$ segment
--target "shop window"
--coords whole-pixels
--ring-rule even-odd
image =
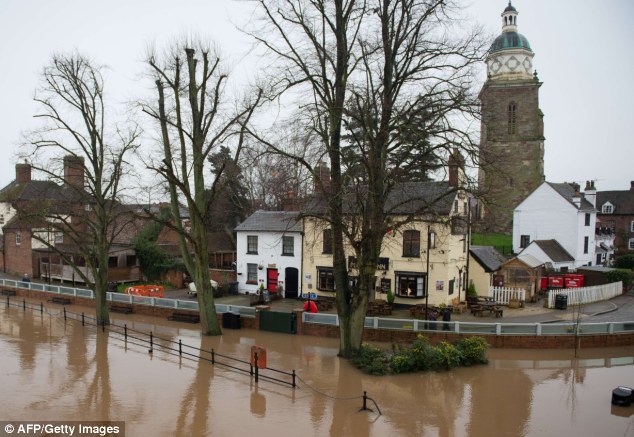
[[[334,273],[332,268],[318,268],[317,271],[318,275],[317,282],[317,289],[321,291],[335,291]]]
[[[417,273],[401,273],[396,275],[396,294],[401,297],[418,298],[425,297],[425,275]]]

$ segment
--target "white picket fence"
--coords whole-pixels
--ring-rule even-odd
[[[622,282],[615,282],[615,283],[579,288],[573,288],[558,290],[551,290],[548,295],[548,308],[555,308],[555,300],[557,295],[567,295],[567,305],[576,305],[589,303],[608,300],[622,294],[623,292],[623,286]]]
[[[515,300],[524,301],[525,299],[526,291],[520,288],[500,287],[489,287],[489,297],[492,297],[496,303],[500,304],[507,305],[511,299]]]

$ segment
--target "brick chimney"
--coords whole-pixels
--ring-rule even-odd
[[[319,161],[315,168],[314,187],[314,192],[321,192],[326,193],[330,192],[331,184],[331,176],[330,169],[325,162]]]
[[[634,191],[634,181],[631,181],[630,191]]]
[[[297,202],[297,198],[295,192],[293,191],[289,191],[285,193],[285,195],[283,205],[283,210],[286,211],[297,211],[299,210]]]
[[[454,148],[451,153],[448,160],[448,172],[449,180],[448,182],[451,187],[458,187],[462,185],[462,176],[461,172],[463,172],[465,163],[464,159],[462,155],[457,148]]]
[[[64,180],[65,184],[71,185],[75,187],[83,188],[85,183],[84,166],[84,158],[72,155],[64,156]]]
[[[31,182],[31,165],[27,163],[17,163],[15,169],[16,167],[16,182],[21,184],[23,183],[27,183]]]

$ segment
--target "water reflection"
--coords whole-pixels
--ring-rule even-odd
[[[298,390],[262,380],[258,386],[246,375],[200,361],[192,361],[157,347],[151,355],[146,345],[129,340],[126,344],[120,335],[49,315],[13,308],[0,310],[0,364],[4,370],[0,378],[4,393],[10,393],[11,403],[5,406],[6,419],[41,420],[65,419],[124,420],[129,435],[260,435],[293,436],[300,434],[361,437],[390,435],[407,436],[558,436],[634,435],[634,407],[614,407],[610,405],[611,390],[618,385],[633,385],[634,348],[582,350],[580,359],[575,359],[572,351],[490,350],[490,364],[448,372],[378,377],[363,375],[337,356],[338,340],[285,335],[245,330],[225,332],[222,337],[200,337],[194,326],[183,324],[172,325],[159,319],[124,315],[115,322],[157,336],[156,345],[166,345],[166,339],[201,348],[203,356],[210,356],[210,350],[247,360],[252,344],[266,344],[268,365],[285,370],[296,369],[300,379]],[[364,390],[377,401],[384,415],[360,411]]]

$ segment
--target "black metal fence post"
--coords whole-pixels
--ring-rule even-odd
[[[26,308],[26,302],[24,298],[23,300],[23,309],[25,312]]]
[[[295,388],[296,386],[296,376],[295,369],[293,369],[292,372],[292,387]]]
[[[182,356],[182,341],[183,340],[179,339],[179,356]]]
[[[10,305],[10,299],[8,295],[7,297],[7,307],[11,306]]]
[[[83,311],[81,314],[82,326],[86,325],[85,324],[85,319]]]
[[[127,324],[124,324],[124,336],[126,343],[127,341],[127,335],[128,337],[127,330]]]
[[[63,310],[63,314],[65,322],[67,320],[67,316],[66,309],[64,306]]]
[[[150,333],[150,348],[148,352],[151,353],[153,352],[153,334],[151,330]]]
[[[43,313],[43,302],[41,302],[40,305],[40,312]]]
[[[258,355],[256,351],[254,354],[255,372],[255,381],[257,384],[259,380],[259,376],[258,359]]]
[[[215,353],[213,347],[211,350],[211,363],[214,364],[215,364]]]

